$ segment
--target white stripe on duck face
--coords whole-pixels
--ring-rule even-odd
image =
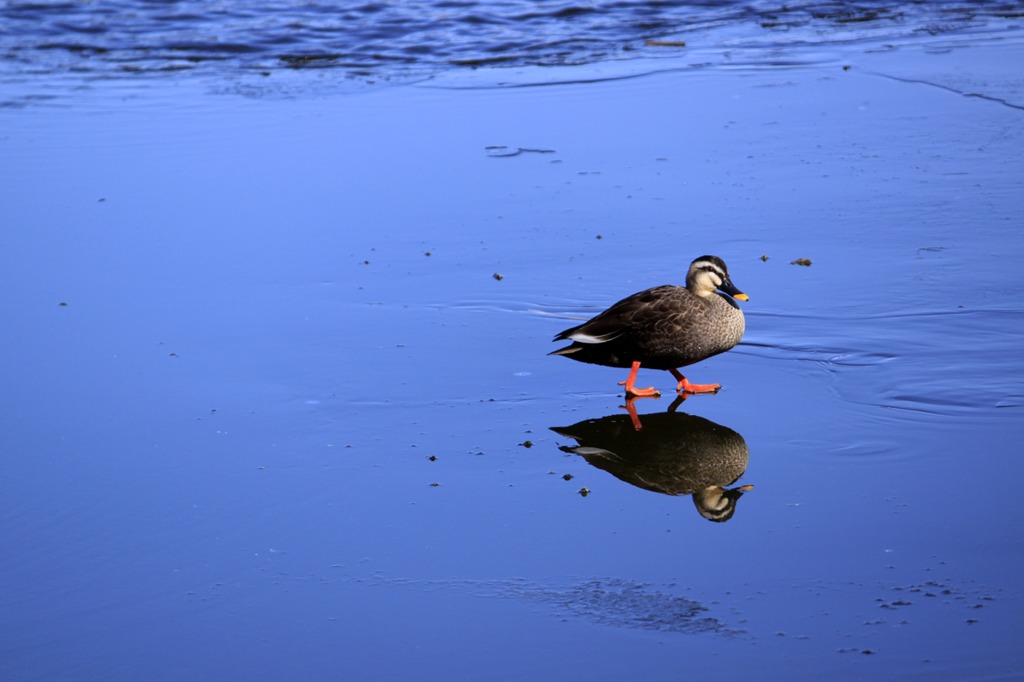
[[[705,259],[700,259],[692,263],[687,278],[687,288],[699,296],[707,296],[714,292],[727,278],[727,273],[722,265],[713,261]]]

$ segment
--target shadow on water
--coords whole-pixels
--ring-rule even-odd
[[[746,485],[731,488],[747,470],[750,452],[743,437],[731,429],[704,418],[674,411],[684,399],[678,398],[666,412],[644,415],[641,423],[631,403],[627,407],[631,414],[619,414],[584,420],[567,427],[551,427],[552,431],[575,440],[576,446],[560,446],[561,451],[578,454],[594,467],[607,471],[622,481],[643,489],[672,496],[691,495],[698,512],[712,522],[724,522],[733,518],[739,498],[754,486]]]

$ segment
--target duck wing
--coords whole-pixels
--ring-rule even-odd
[[[631,330],[635,326],[636,322],[657,313],[659,302],[680,288],[672,285],[664,285],[639,292],[621,300],[593,318],[577,326],[563,331],[554,337],[554,340],[570,340],[585,344],[599,344],[614,340]]]

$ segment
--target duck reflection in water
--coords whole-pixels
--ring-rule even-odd
[[[630,415],[621,414],[586,420],[568,427],[551,427],[557,434],[575,439],[577,446],[560,446],[563,451],[580,455],[590,464],[640,488],[672,496],[691,495],[698,512],[706,519],[716,522],[728,521],[734,514],[738,500],[752,485],[730,488],[743,474],[748,466],[749,452],[743,436],[734,431],[702,417],[671,411],[663,413],[643,415],[643,429],[636,429]]]

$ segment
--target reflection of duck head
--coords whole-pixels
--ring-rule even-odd
[[[557,434],[576,439],[577,446],[562,446],[562,450],[580,455],[591,465],[609,472],[621,480],[644,489],[669,495],[691,495],[699,513],[710,521],[723,522],[733,517],[738,499],[754,486],[746,485],[728,489],[747,470],[749,451],[743,438],[733,430],[697,416],[674,412],[644,415],[644,428],[637,431],[628,415],[616,415],[582,421],[569,427],[551,427]]]

